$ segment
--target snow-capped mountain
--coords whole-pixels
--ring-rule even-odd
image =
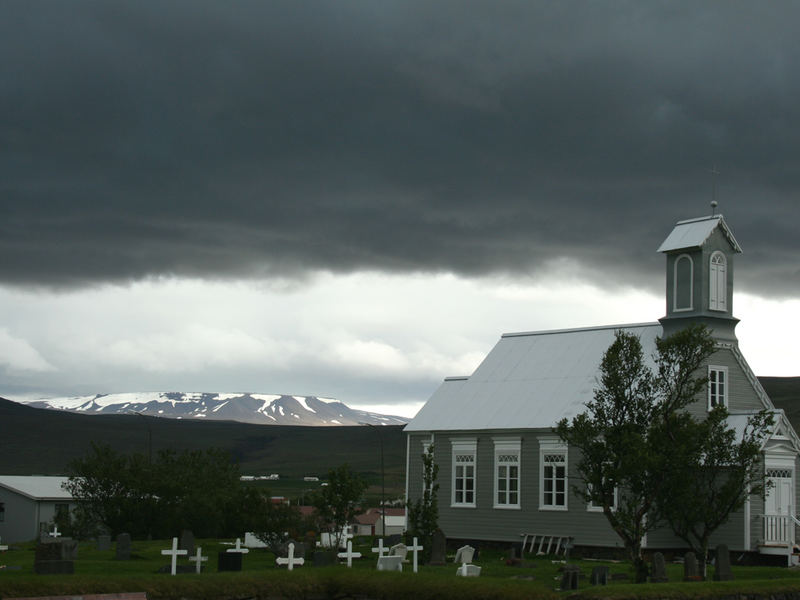
[[[240,393],[202,393],[151,392],[147,393],[127,393],[17,401],[32,407],[67,411],[89,415],[106,414],[128,414],[139,413],[143,415],[182,419],[228,420],[258,424],[316,426],[331,426],[367,424],[380,425],[404,425],[410,420],[403,417],[384,415],[350,408],[341,402],[328,398]]]

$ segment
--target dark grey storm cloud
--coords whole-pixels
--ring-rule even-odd
[[[748,255],[739,263],[740,281],[753,291],[800,292],[798,225],[800,218],[800,45],[795,41],[800,5],[792,2],[379,2],[117,2],[5,0],[0,11],[0,282],[19,285],[76,286],[170,274],[216,278],[301,274],[309,269],[536,273],[551,260],[566,257],[596,270],[605,280],[660,286],[655,249],[677,219],[708,214],[714,164],[720,206]]]

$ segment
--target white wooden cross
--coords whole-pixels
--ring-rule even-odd
[[[412,545],[407,547],[407,549],[413,552],[413,572],[416,573],[418,572],[418,552],[424,549],[421,545],[418,545],[418,538],[414,536]]]
[[[347,543],[347,552],[340,552],[336,555],[340,558],[347,558],[347,567],[350,568],[352,567],[352,558],[361,558],[362,554],[358,552],[354,553],[352,551],[352,541],[348,540]]]
[[[52,537],[56,538],[62,535],[59,531],[58,533],[57,525],[54,525],[54,527],[53,531],[49,532],[49,535]]]
[[[279,565],[287,565],[289,571],[292,571],[295,564],[300,565],[304,565],[304,558],[301,557],[297,558],[294,557],[294,550],[295,548],[294,543],[288,543],[288,558],[278,557],[275,562]]]
[[[202,563],[208,561],[208,556],[202,556],[201,551],[201,547],[197,547],[195,556],[189,557],[189,561],[196,562],[196,573],[199,574],[201,573]]]
[[[372,547],[371,552],[376,553],[378,553],[378,558],[379,558],[385,555],[384,554],[388,552],[388,548],[384,548],[383,543],[383,539],[379,538],[378,542],[378,546],[377,548],[373,548]]]
[[[235,547],[230,549],[225,550],[228,553],[239,553],[244,554],[249,553],[249,548],[242,548],[241,543],[241,538],[236,539]]]
[[[187,555],[187,550],[178,548],[178,538],[173,536],[172,548],[167,550],[161,550],[161,555],[167,555],[171,556],[171,575],[176,575],[177,567],[177,557],[180,555]]]

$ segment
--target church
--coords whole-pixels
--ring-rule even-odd
[[[577,416],[593,396],[603,352],[612,344],[617,329],[639,336],[646,357],[653,354],[656,338],[669,335],[693,322],[707,325],[717,345],[706,366],[708,379],[707,391],[688,408],[698,418],[720,403],[728,408],[730,426],[741,429],[749,416],[765,408],[773,412],[775,424],[763,447],[764,473],[772,483],[765,499],[755,495],[714,534],[711,545],[725,543],[733,551],[790,555],[795,541],[798,452],[800,439],[783,413],[773,405],[739,349],[735,331],[738,320],[733,315],[734,259],[742,250],[721,214],[678,222],[658,249],[666,257],[666,314],[658,322],[504,334],[471,376],[446,378],[405,429],[407,440],[406,495],[412,501],[421,496],[423,483],[422,454],[433,444],[435,462],[439,467],[439,525],[448,538],[527,543],[526,551],[563,549],[564,543],[589,549],[622,547],[621,541],[611,529],[600,507],[593,506],[571,491],[579,479],[574,467],[577,451],[565,445],[552,429],[560,419]],[[643,547],[653,550],[681,549],[686,545],[665,528],[648,533]]]

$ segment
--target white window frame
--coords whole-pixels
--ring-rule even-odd
[[[693,310],[693,306],[694,294],[693,285],[694,269],[693,260],[691,256],[687,254],[682,254],[676,258],[673,268],[673,312],[683,312]],[[684,259],[688,259],[689,263],[689,307],[678,307],[678,263]]]
[[[727,258],[723,252],[716,251],[709,257],[709,309],[716,311],[727,311]]]
[[[477,485],[477,439],[451,439],[452,457],[451,480],[451,507],[459,507],[472,508],[476,507]],[[467,485],[464,485],[462,491],[463,495],[461,501],[457,503],[457,481],[462,478],[465,484],[471,479],[472,485],[471,489],[472,497],[471,501],[466,501],[466,496],[469,492]],[[459,466],[464,467],[465,472],[459,476]],[[471,477],[468,473],[471,466]],[[471,455],[471,460],[465,459]]]
[[[716,365],[708,365],[708,380],[707,384],[708,388],[707,407],[709,411],[715,406],[720,403],[727,408],[729,395],[730,383],[728,367]],[[720,374],[722,377],[722,390],[720,394]]]
[[[539,438],[540,447],[539,458],[539,510],[556,511],[567,511],[569,502],[568,451],[567,445],[558,438]],[[545,459],[552,456],[562,456],[564,472],[563,481],[563,489],[564,501],[563,505],[555,503],[558,492],[554,488],[552,492],[552,503],[545,503],[545,469],[549,461]],[[560,478],[554,477],[554,483]]]
[[[521,509],[521,438],[495,438],[494,443],[494,476],[493,507],[497,509]],[[511,481],[515,481],[517,487],[513,491],[509,489]],[[505,469],[502,478],[505,484],[505,490],[501,490],[501,473]],[[516,502],[510,502],[511,493],[516,493]],[[512,477],[510,473],[511,469],[516,469],[516,476]],[[500,498],[503,494],[505,502]]]
[[[611,508],[612,512],[616,511],[619,503],[619,488],[615,486],[613,497],[613,504]],[[603,512],[603,507],[600,505],[596,505],[590,500],[587,504],[587,512]],[[587,484],[587,488],[591,491],[592,488],[591,484]]]

